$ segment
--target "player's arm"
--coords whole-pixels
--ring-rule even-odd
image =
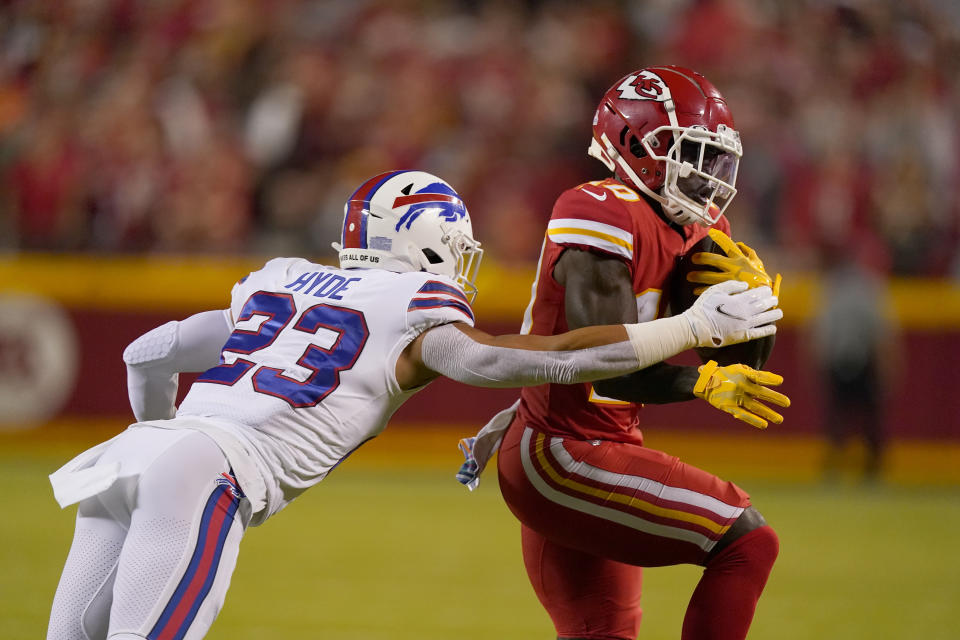
[[[196,314],[181,321],[171,321],[144,334],[129,344],[122,355],[126,365],[128,393],[131,406],[137,421],[167,419],[174,417],[179,372],[203,372],[219,363],[221,350],[233,329],[229,310],[214,310]]]
[[[773,333],[775,328],[770,322],[782,315],[768,289],[748,290],[744,283],[728,282],[709,289],[683,314],[650,322],[585,327],[554,336],[526,335],[493,336],[464,323],[453,323],[429,329],[411,342],[398,360],[396,370],[400,387],[407,389],[422,385],[440,375],[474,386],[489,387],[517,387],[550,383],[569,384],[617,376],[645,367],[695,346],[733,343]]]
[[[571,329],[614,322],[637,322],[637,306],[630,273],[626,264],[617,258],[574,248],[567,248],[557,262],[553,274],[558,283],[565,287],[565,309],[567,324]],[[696,367],[680,366],[657,362],[640,371],[595,382],[593,387],[599,395],[626,401],[646,403],[667,403],[695,399],[693,391],[699,375]]]

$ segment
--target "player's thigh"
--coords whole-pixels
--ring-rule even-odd
[[[603,441],[582,441],[549,436],[517,424],[508,431],[499,454],[500,485],[505,501],[521,522],[560,545],[638,566],[660,566],[686,563],[699,564],[749,504],[749,496],[737,487],[665,453],[633,444]]]
[[[640,604],[642,581],[642,567],[622,563],[558,545],[524,525],[522,529],[522,544],[525,567],[535,593],[554,624],[558,638],[602,638],[634,640],[637,636],[642,614]]]
[[[222,606],[236,561],[240,541],[249,518],[249,507],[231,475],[228,461],[214,442],[201,433],[189,432],[155,458],[140,474],[130,528],[118,568],[110,626],[111,634],[123,633],[190,638],[202,638]]]
[[[116,520],[104,507],[98,495],[85,500],[79,504],[73,541],[54,597],[48,629],[48,638],[60,640],[89,640],[106,638],[116,569],[126,533],[125,524]]]

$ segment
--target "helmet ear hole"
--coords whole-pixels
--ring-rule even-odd
[[[422,248],[421,250],[427,259],[430,264],[438,264],[443,262],[443,258],[430,248]]]
[[[629,149],[634,156],[639,159],[646,157],[646,152],[642,144],[639,139],[635,136],[631,136],[630,139]]]

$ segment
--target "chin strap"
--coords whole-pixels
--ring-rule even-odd
[[[699,223],[708,226],[701,220],[685,209],[681,206],[677,205],[666,199],[663,199],[667,202],[662,203],[663,212],[674,222],[679,225],[684,226],[694,223]]]

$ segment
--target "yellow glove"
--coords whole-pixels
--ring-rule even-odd
[[[694,387],[693,394],[704,399],[713,406],[757,428],[764,429],[768,426],[768,420],[776,424],[782,423],[783,417],[760,402],[768,402],[784,407],[790,407],[789,397],[768,388],[764,385],[780,385],[783,381],[782,376],[769,372],[755,370],[745,365],[737,364],[721,367],[713,359],[700,368],[700,375]]]
[[[710,229],[707,235],[725,252],[725,256],[708,252],[697,252],[692,257],[692,263],[699,265],[707,265],[718,269],[718,271],[692,271],[687,274],[687,281],[709,285],[729,280],[739,280],[745,282],[752,288],[766,285],[771,287],[774,296],[778,296],[781,280],[780,273],[773,280],[766,272],[763,264],[755,251],[742,242],[734,243],[731,238],[718,229]],[[707,287],[696,288],[694,293],[698,295]]]

